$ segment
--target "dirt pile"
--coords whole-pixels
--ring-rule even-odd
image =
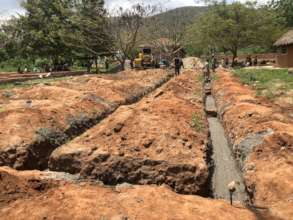
[[[278,106],[256,97],[254,92],[241,84],[228,72],[224,70],[219,70],[217,74],[218,76],[213,85],[213,92],[222,121],[235,155],[244,173],[245,181],[252,200],[255,205],[261,207],[267,207],[273,216],[283,219],[291,219],[293,202],[293,125],[291,119],[281,112]]]
[[[133,105],[120,107],[116,112],[79,137],[55,150],[50,157],[49,166],[51,170],[73,173],[78,173],[87,178],[98,179],[109,185],[113,185],[125,182],[136,184],[167,184],[177,192],[189,194],[206,194],[207,189],[206,184],[208,176],[208,170],[206,161],[208,132],[202,102],[202,83],[193,79],[197,77],[194,71],[187,71],[168,82],[160,89]]]
[[[9,168],[0,167],[0,208],[18,199],[23,198],[27,198],[32,196],[37,195],[48,190],[48,189],[57,186],[50,180],[42,180],[34,174],[29,176],[25,174],[18,173]]]
[[[200,59],[196,57],[188,57],[183,59],[183,64],[185,69],[193,69],[202,68],[203,66],[201,59]]]
[[[42,175],[43,172],[37,172],[33,171],[27,172],[18,172],[5,168],[0,168],[0,174],[5,173],[6,176],[2,182],[0,196],[3,194],[3,187],[10,187],[7,179],[13,179],[14,184],[18,184],[22,192],[22,196],[15,191],[9,193],[12,196],[16,195],[12,201],[0,201],[0,211],[1,219],[5,220],[16,219],[20,220],[29,219],[33,220],[42,219],[60,219],[64,220],[69,219],[117,219],[121,220],[124,219],[153,220],[158,219],[162,220],[177,219],[192,220],[196,219],[209,220],[232,220],[236,219],[243,220],[256,220],[254,214],[240,206],[231,206],[225,201],[207,199],[196,196],[185,196],[177,194],[173,192],[165,186],[143,186],[121,185],[114,187],[104,187],[96,183],[55,181],[53,186],[37,192],[33,187],[28,186],[30,180],[37,180],[41,183],[48,181]]]
[[[0,93],[0,165],[7,165],[19,169],[46,169],[49,155],[58,146],[92,126],[119,107],[120,105],[132,103],[136,101],[168,80],[169,77],[165,71],[161,70],[147,70],[149,71],[131,72],[123,72],[115,75],[87,76],[76,77],[69,80],[62,81],[44,85],[42,84],[29,88],[24,88],[8,90],[2,90]]]

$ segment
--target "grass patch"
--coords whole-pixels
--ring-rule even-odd
[[[264,96],[270,99],[273,99],[283,93],[293,89],[293,79],[292,75],[288,74],[288,69],[234,69],[233,74],[239,78],[242,83],[250,86],[256,90],[256,96]]]
[[[195,113],[193,113],[192,116],[190,124],[190,126],[196,130],[196,131],[200,132],[202,131],[204,127],[204,123],[202,119],[199,114]]]

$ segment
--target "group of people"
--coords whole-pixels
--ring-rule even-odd
[[[257,66],[258,64],[258,58],[256,55],[253,60],[250,55],[246,57],[245,65],[248,66]]]
[[[206,82],[210,80],[211,76],[210,75],[211,71],[214,73],[218,65],[217,59],[215,55],[213,53],[212,56],[206,60],[206,61],[203,68],[204,76]],[[177,76],[181,74],[180,73],[182,66],[184,69],[184,65],[182,59],[178,57],[177,56],[174,60],[175,75]]]
[[[255,55],[253,59],[251,56],[252,55],[248,55],[245,60],[244,62],[240,62],[240,64],[237,58],[233,59],[235,60],[231,62],[231,66],[235,66],[239,65],[244,67],[244,66],[248,67],[249,66],[257,66],[258,64],[258,57],[256,56]],[[222,67],[227,68],[230,66],[230,62],[228,57],[225,57],[224,59],[223,57],[221,63]]]

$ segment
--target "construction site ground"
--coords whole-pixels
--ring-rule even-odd
[[[200,60],[196,58],[189,58],[184,61],[185,71],[179,76],[175,77],[167,70],[124,71],[117,74],[94,76],[78,76],[58,81],[42,83],[25,88],[16,88],[0,90],[0,189],[0,219],[99,219],[103,220],[150,219],[200,219],[221,220],[292,219],[293,193],[293,166],[292,159],[293,129],[292,120],[277,104],[256,96],[254,91],[241,83],[227,70],[219,69],[208,89],[204,85]],[[227,181],[240,179],[243,188],[236,187],[238,191],[243,189],[249,198],[243,199],[235,195],[233,206],[229,201]],[[232,154],[226,157],[233,166],[225,170],[225,163],[219,159],[220,154]],[[211,127],[211,118],[217,121],[219,128]],[[217,167],[220,177],[214,183]],[[215,195],[216,191],[226,195],[221,198]],[[225,146],[216,144],[224,142]]]
[[[257,97],[255,91],[244,85],[227,70],[221,69],[217,71],[217,78],[213,83],[212,93],[215,98],[218,112],[230,144],[244,177],[247,190],[254,205],[261,208],[266,208],[278,219],[292,219],[293,214],[292,210],[293,204],[293,127],[292,119],[287,114],[291,108],[290,106],[284,115],[284,108],[262,97]]]

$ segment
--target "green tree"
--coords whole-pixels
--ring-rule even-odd
[[[75,0],[74,7],[73,15],[71,17],[71,23],[68,30],[64,30],[64,35],[66,39],[66,44],[73,48],[74,55],[80,58],[87,60],[88,66],[88,70],[89,72],[92,61],[94,61],[96,65],[96,72],[98,72],[97,58],[101,55],[111,53],[112,45],[112,40],[108,31],[107,33],[108,22],[106,18],[106,12],[104,8],[104,0]]]
[[[190,39],[190,42],[201,51],[207,53],[214,50],[226,52],[231,52],[233,55],[233,62],[237,55],[239,49],[254,45],[271,46],[276,37],[280,32],[280,28],[275,19],[275,14],[271,11],[264,8],[256,8],[255,4],[248,3],[244,4],[237,2],[231,4],[227,4],[224,2],[216,4],[210,7],[209,11],[205,14],[193,25],[188,30],[187,35]]]
[[[16,59],[20,59],[24,56],[23,55],[22,53],[25,47],[22,43],[22,32],[20,22],[20,20],[16,18],[12,18],[1,25],[0,32],[1,43],[0,47],[2,52],[0,53],[2,54],[1,58],[1,62],[11,59],[18,60]]]
[[[278,14],[280,18],[282,18],[284,22],[287,27],[293,27],[293,1],[291,0],[271,0],[271,3],[270,1],[269,6],[275,10]]]
[[[71,49],[66,44],[64,36],[64,30],[69,26],[70,22],[69,18],[72,12],[72,0],[25,0],[22,5],[26,11],[26,14],[20,18],[20,20],[23,37],[22,43],[25,48],[24,53],[30,56],[36,57],[47,58],[51,60],[55,69],[63,63],[64,63],[64,58],[70,57]]]

